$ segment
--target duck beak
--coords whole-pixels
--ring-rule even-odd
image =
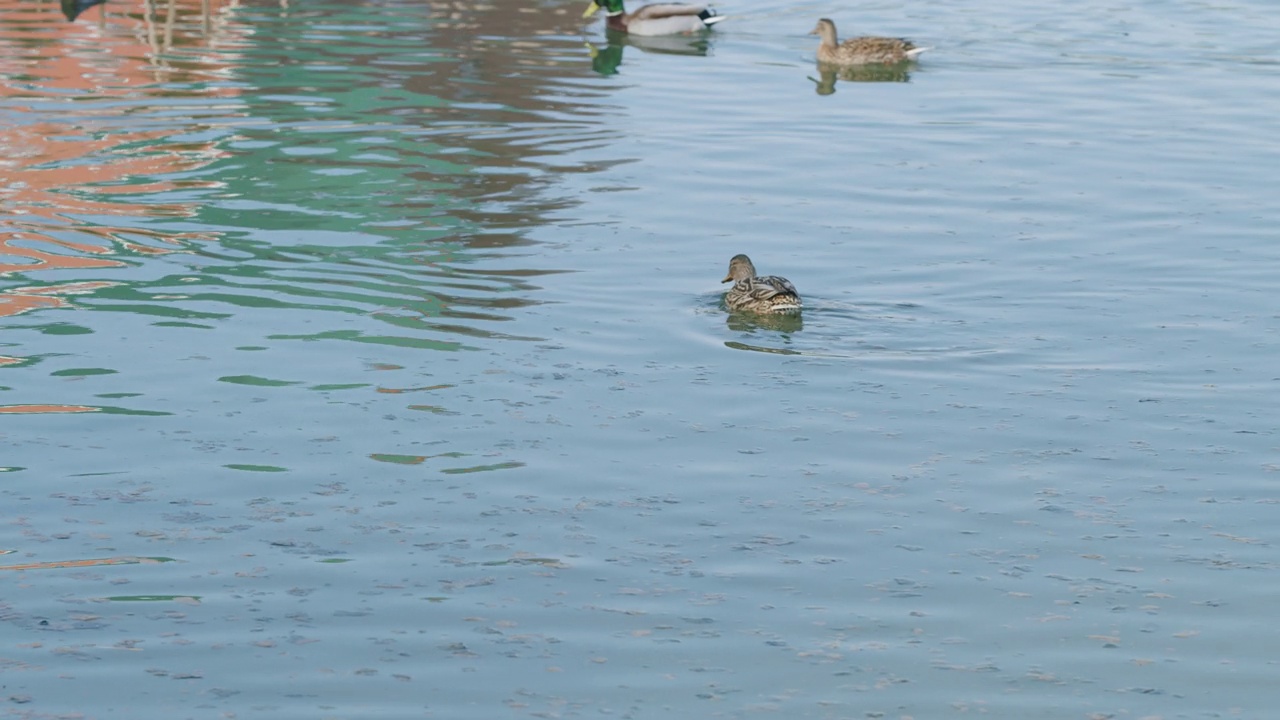
[[[581,17],[585,18],[590,17],[600,9],[600,5],[593,0]]]
[[[730,275],[725,276],[725,278],[720,282],[725,283],[729,282],[733,280],[731,273]]]

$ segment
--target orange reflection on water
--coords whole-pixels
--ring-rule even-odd
[[[12,111],[13,121],[0,125],[0,269],[0,273],[120,267],[124,262],[111,256],[175,252],[208,235],[131,227],[128,218],[180,218],[197,214],[195,203],[130,202],[130,194],[153,199],[157,193],[219,186],[216,182],[195,179],[169,180],[174,173],[190,173],[225,155],[216,140],[165,142],[170,136],[193,131],[192,123],[177,116],[170,125],[155,118],[192,99],[220,101],[240,95],[238,88],[208,83],[209,76],[230,72],[236,53],[210,51],[179,62],[169,60],[166,51],[183,46],[237,45],[250,33],[212,3],[213,15],[202,15],[201,0],[170,2],[158,9],[154,2],[118,3],[98,21],[65,22],[58,3],[0,0],[0,98]],[[105,222],[84,220],[84,216],[120,218]]]
[[[91,282],[69,283],[50,286],[15,288],[0,294],[0,317],[16,315],[30,310],[51,308],[70,307],[70,304],[61,297],[66,295],[89,294],[98,289],[114,286],[120,284],[106,281],[95,281]],[[4,359],[0,357],[0,364],[6,364]]]
[[[0,571],[9,570],[54,569],[133,564],[156,564],[173,561],[171,558],[155,557],[122,556],[120,557],[28,563],[0,566]]]
[[[56,414],[100,412],[102,408],[90,406],[68,405],[48,405],[33,404],[29,405],[18,405],[0,406],[0,414]]]

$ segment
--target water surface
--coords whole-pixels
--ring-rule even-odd
[[[884,717],[897,718],[1266,717],[1273,704],[1270,623],[1276,518],[1276,207],[1273,197],[1276,25],[1263,3],[1012,3],[996,14],[934,2],[849,7],[740,0],[713,34],[665,44],[609,37],[572,2],[499,6],[404,2],[215,3],[207,27],[197,4],[112,3],[68,24],[54,3],[0,0],[0,204],[0,409],[3,596],[1,657],[9,715],[159,718],[270,712],[283,717]],[[824,15],[844,33],[899,34],[934,48],[904,75],[875,83],[822,75],[806,32]],[[727,260],[740,251],[799,286],[807,309],[794,324],[727,316],[718,304]]]

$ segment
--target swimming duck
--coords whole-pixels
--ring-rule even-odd
[[[593,0],[582,16],[588,18],[603,7],[607,13],[606,27],[611,30],[646,36],[664,35],[702,31],[724,18],[716,15],[714,10],[701,5],[677,4],[653,4],[644,6],[633,13],[625,13],[623,0]]]
[[[877,63],[894,64],[911,60],[921,53],[929,49],[916,47],[913,43],[905,39],[867,36],[855,38],[838,43],[836,27],[830,19],[822,18],[809,34],[820,36],[821,41],[817,53],[817,58],[819,62],[837,65],[857,65]]]
[[[798,312],[802,306],[801,300],[793,284],[784,278],[776,276],[757,276],[755,268],[748,256],[744,254],[738,254],[731,259],[728,273],[722,282],[735,282],[725,295],[725,305],[732,311],[762,313],[781,313]]]

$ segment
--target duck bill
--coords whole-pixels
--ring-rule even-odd
[[[596,2],[593,1],[588,7],[581,17],[585,18],[590,17],[594,14],[600,9],[600,5]]]
[[[732,275],[728,275],[720,282],[725,283],[729,282],[733,280]]]

